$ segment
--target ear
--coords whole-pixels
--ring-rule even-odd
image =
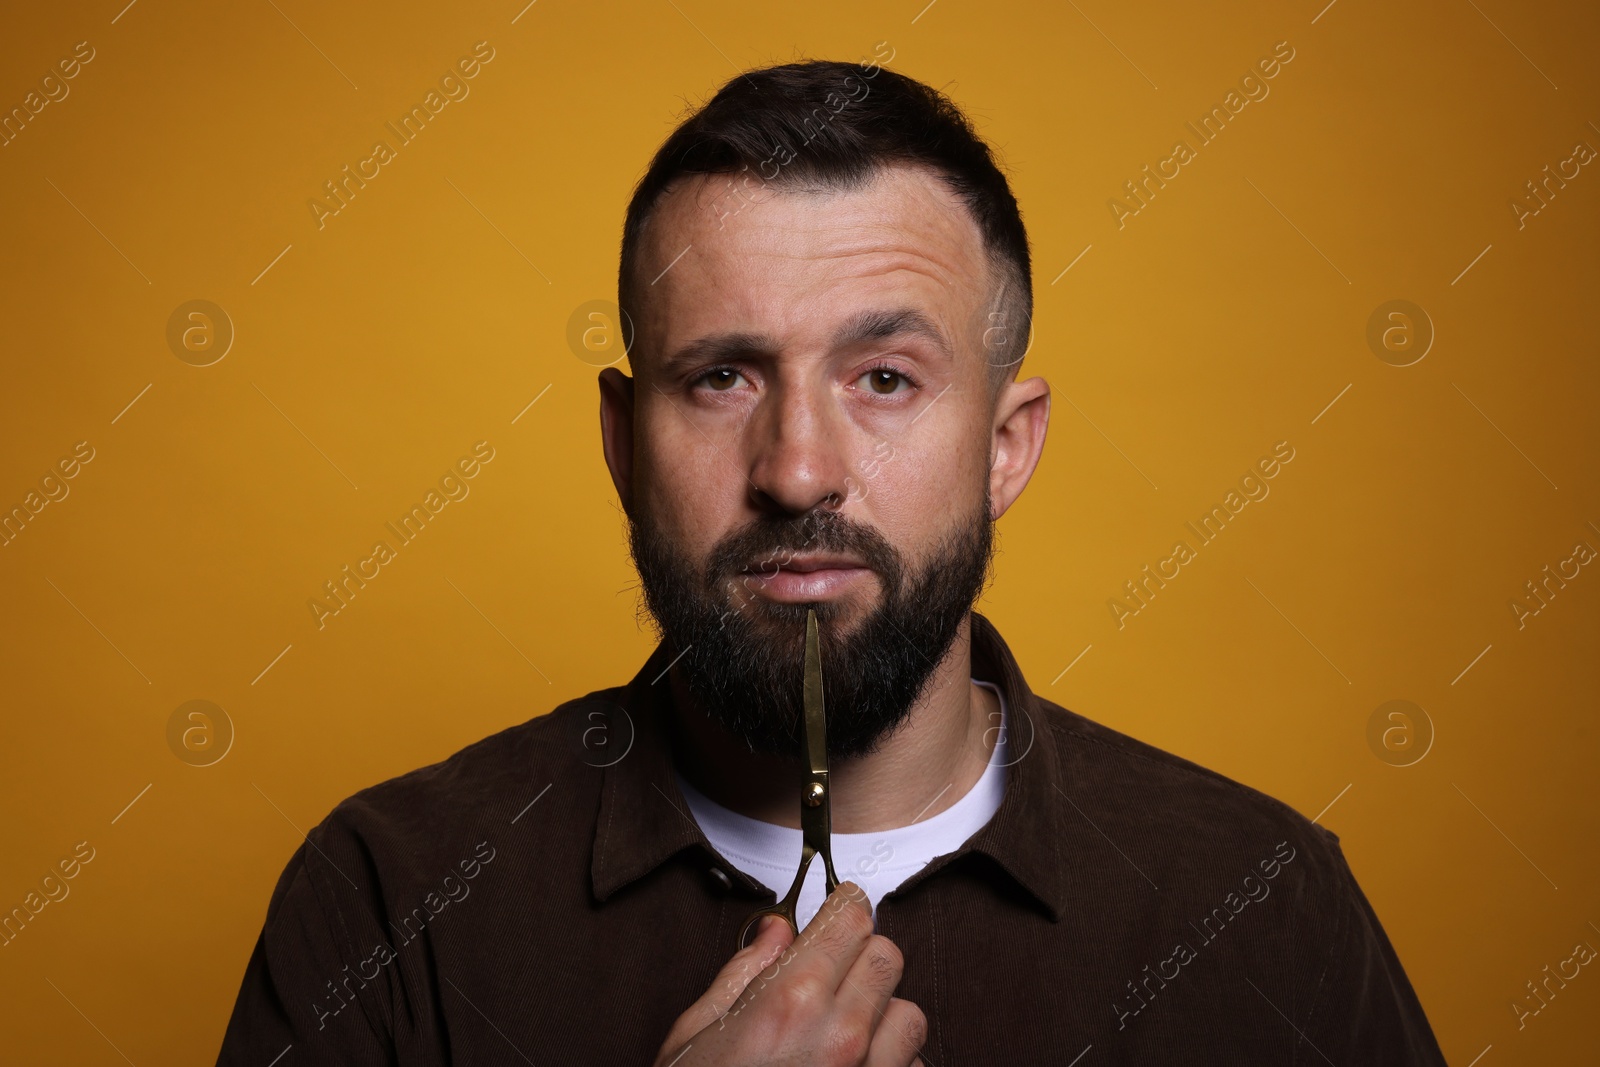
[[[1031,477],[1041,457],[1047,430],[1050,405],[1050,387],[1043,378],[1035,377],[1022,382],[1007,382],[1002,388],[996,404],[990,449],[990,494],[993,510],[991,518],[998,520],[1018,498]]]
[[[598,380],[600,391],[600,420],[604,457],[625,513],[632,517],[632,497],[634,422],[634,392],[635,380],[614,367],[608,367],[601,371]]]

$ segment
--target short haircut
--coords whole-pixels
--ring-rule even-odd
[[[998,317],[987,317],[982,344],[992,392],[1014,375],[1030,340],[1033,302],[1030,248],[1016,199],[988,147],[959,108],[938,90],[880,66],[813,60],[748,71],[727,81],[710,100],[682,121],[662,145],[635,189],[625,217],[619,265],[618,304],[632,315],[648,287],[640,283],[638,262],[644,226],[672,182],[687,175],[748,173],[740,181],[796,189],[853,190],[867,185],[883,168],[897,163],[931,167],[968,209],[980,233],[993,276],[999,283]]]

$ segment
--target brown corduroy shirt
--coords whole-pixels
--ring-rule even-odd
[[[669,649],[660,646],[628,686],[596,692],[472,745],[445,761],[364,790],[337,806],[293,856],[275,888],[224,1039],[219,1064],[568,1064],[649,1065],[677,1016],[710,987],[748,913],[775,895],[716,854],[692,819],[672,775],[667,719]],[[1010,756],[1004,800],[988,824],[955,851],[937,858],[879,901],[877,928],[904,952],[898,995],[919,1005],[930,1024],[922,1055],[928,1066],[1146,1064],[1441,1065],[1445,1062],[1401,964],[1343,858],[1336,837],[1270,797],[1081,717],[1033,694],[992,623],[972,614],[973,677],[995,683],[1007,699]]]

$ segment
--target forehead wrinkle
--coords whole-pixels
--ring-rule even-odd
[[[764,227],[766,240],[751,238],[743,248],[737,243],[716,242],[708,247],[708,252],[728,258],[766,258],[802,262],[866,260],[856,269],[859,274],[888,274],[900,269],[923,274],[948,286],[971,277],[968,266],[977,266],[979,275],[984,272],[987,258],[979,241],[975,250],[963,247],[958,236],[926,228],[916,235],[930,238],[923,244],[904,243],[907,228],[884,221],[831,228],[827,231],[799,224],[769,224]],[[814,239],[801,247],[783,244],[777,233],[798,233]],[[890,261],[882,264],[873,261],[881,259]]]
[[[871,189],[831,191],[824,198],[845,204],[845,211],[820,217],[803,209],[818,196],[790,196],[791,191],[778,188],[779,198],[801,210],[775,211],[773,201],[750,207],[754,214],[735,221],[728,230],[713,227],[693,206],[702,199],[681,186],[662,200],[665,210],[642,244],[667,261],[691,244],[694,250],[656,286],[655,310],[645,312],[659,323],[682,316],[668,311],[668,304],[697,303],[696,293],[716,293],[731,275],[735,285],[749,277],[753,265],[797,279],[803,287],[821,291],[869,278],[888,280],[900,272],[932,283],[945,295],[983,302],[997,280],[980,232],[965,206],[941,186],[925,187],[914,183],[909,204],[902,201],[893,211],[869,200]],[[938,301],[927,309],[933,319],[949,326],[947,307]],[[789,268],[790,264],[815,267],[809,278]],[[952,335],[946,342],[954,347],[961,339]]]
[[[920,259],[936,265],[947,277],[920,270],[944,283],[970,276],[969,266],[976,266],[980,275],[986,271],[988,255],[982,235],[968,208],[940,183],[928,185],[904,175],[882,172],[869,187],[847,190],[824,189],[814,193],[774,186],[773,197],[742,210],[726,227],[710,225],[710,215],[691,208],[700,201],[688,182],[673,191],[683,194],[662,205],[665,225],[655,228],[653,253],[665,263],[689,244],[712,255],[732,253],[730,258],[769,256],[785,260],[809,261],[879,255]],[[870,199],[887,182],[909,187],[914,203],[899,203],[894,211]],[[814,204],[825,213],[818,225],[816,213],[804,210]],[[923,239],[918,245],[903,243],[907,235]],[[785,235],[799,234],[800,242],[785,242]]]

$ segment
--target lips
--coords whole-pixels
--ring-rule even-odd
[[[766,560],[757,565],[745,567],[744,573],[763,575],[769,575],[778,570],[804,574],[827,570],[851,570],[860,569],[865,566],[863,562],[852,557],[813,555],[815,556],[795,557],[781,560],[773,559]]]
[[[763,566],[751,566],[745,570],[747,585],[770,599],[782,602],[807,602],[834,598],[849,593],[874,573],[861,562],[851,557],[815,554],[787,559],[766,561]]]

